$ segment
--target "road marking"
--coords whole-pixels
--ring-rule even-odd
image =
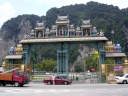
[[[4,93],[64,93],[77,92],[82,92],[85,90],[81,89],[5,89],[1,92]]]
[[[6,92],[9,93],[19,93],[26,92],[22,89],[5,89],[7,90],[4,89],[5,94]]]
[[[46,91],[47,90],[43,90],[39,89],[41,90],[34,90],[34,93],[45,93]]]

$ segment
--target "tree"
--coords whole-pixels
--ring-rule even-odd
[[[40,71],[45,71],[49,72],[54,71],[54,70],[56,66],[56,61],[54,59],[50,58],[51,59],[44,59],[40,64],[36,64],[36,69]]]
[[[82,72],[83,70],[82,66],[83,67],[82,65],[76,65],[75,68],[75,72]]]
[[[111,64],[111,65],[115,63],[114,59],[112,58],[108,58],[105,60],[105,64]]]
[[[99,70],[99,65],[98,67],[99,61],[99,55],[98,51],[93,51],[95,52],[92,52],[91,56],[90,56],[85,60],[85,64],[87,65],[85,65],[88,70],[90,70],[92,68],[96,68],[94,69]]]

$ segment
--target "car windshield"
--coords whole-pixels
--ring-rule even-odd
[[[63,79],[67,79],[67,76],[58,76],[55,78],[58,78],[61,79],[59,78]]]
[[[117,74],[119,75],[115,75],[121,77],[125,75],[123,74]]]

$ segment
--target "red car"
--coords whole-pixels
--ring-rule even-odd
[[[49,77],[44,79],[43,82],[44,83],[49,85],[53,84],[58,85],[68,85],[72,83],[73,82],[69,79],[63,76],[51,76]]]

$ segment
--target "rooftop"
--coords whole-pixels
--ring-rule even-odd
[[[4,58],[7,59],[22,59],[22,55],[8,55]]]
[[[97,41],[105,41],[109,40],[105,37],[80,37],[70,38],[66,37],[68,38],[64,37],[66,38],[49,38],[35,39],[24,39],[19,42],[23,44],[32,43],[52,43],[65,42],[82,42],[89,41],[87,42],[92,41],[90,42]]]
[[[111,52],[107,52],[106,55],[106,57],[126,57],[126,54],[124,53],[117,53]]]

